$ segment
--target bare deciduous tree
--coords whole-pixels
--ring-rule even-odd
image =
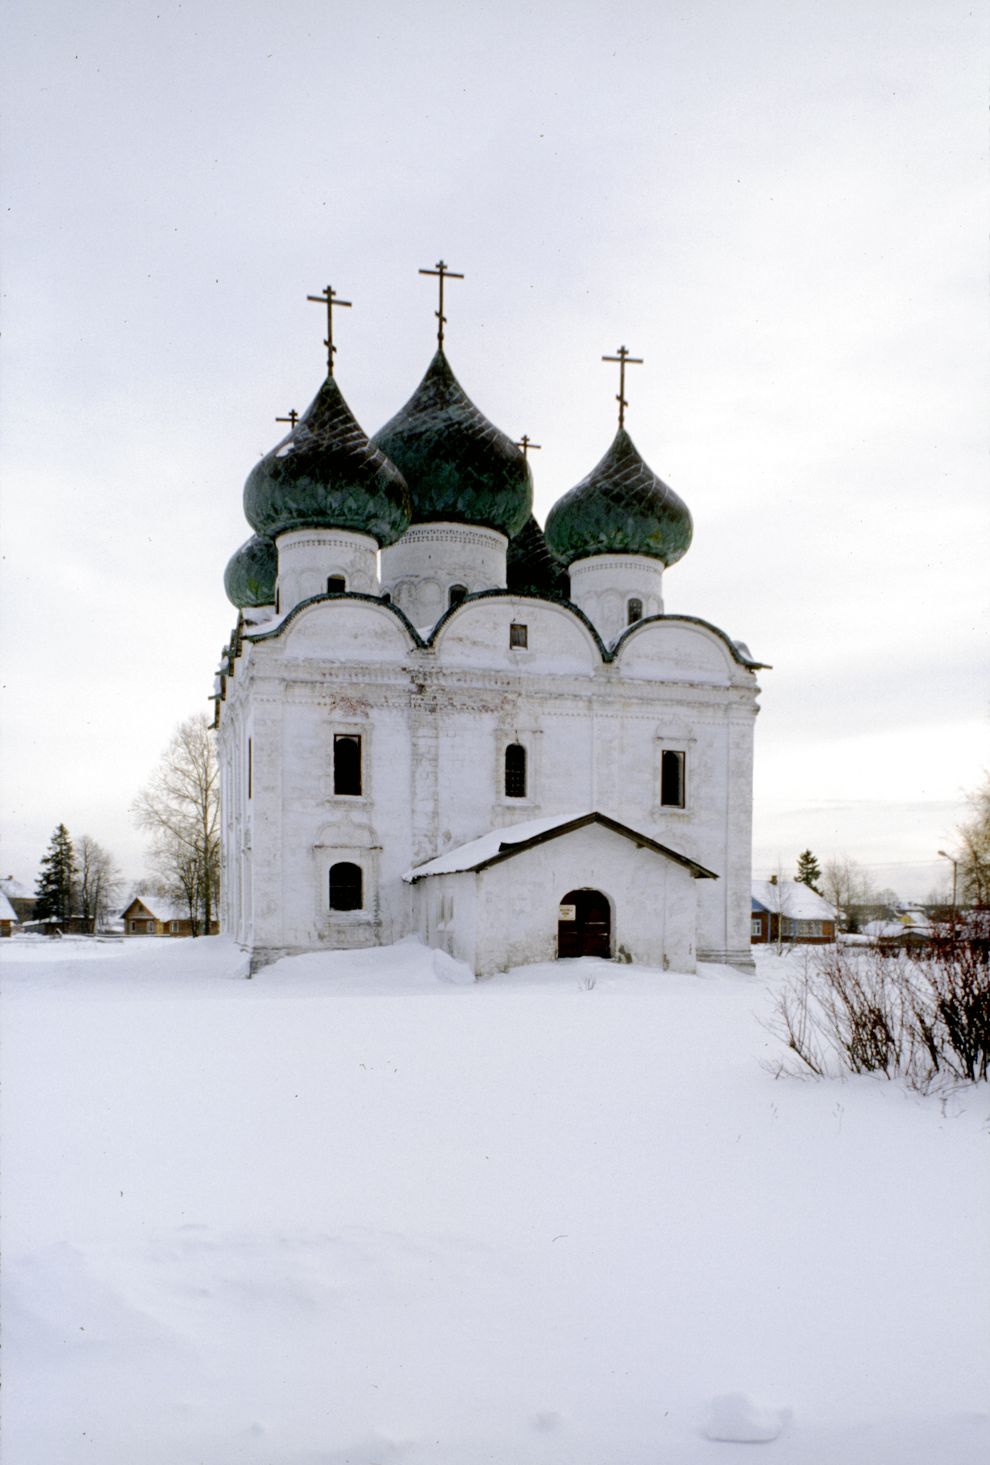
[[[165,893],[187,904],[195,935],[200,925],[208,935],[218,906],[220,878],[219,783],[215,744],[207,716],[193,715],[178,726],[153,775],[131,807],[138,824],[152,834],[152,858]]]
[[[95,933],[100,925],[105,925],[109,917],[113,901],[120,888],[121,878],[119,869],[112,855],[89,835],[83,835],[75,847],[76,872],[75,887],[75,906],[86,927]]]
[[[981,908],[990,908],[990,774],[987,774],[981,787],[968,797],[974,815],[958,828],[960,848],[959,867],[960,892],[963,902]]]
[[[873,886],[865,870],[854,860],[845,854],[825,861],[823,868],[820,889],[824,897],[836,910],[836,920],[844,920],[845,929],[854,931],[858,928],[857,907],[867,906],[873,898]]]

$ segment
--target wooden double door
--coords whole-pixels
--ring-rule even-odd
[[[561,900],[558,925],[558,958],[593,956],[607,959],[611,958],[611,909],[607,897],[597,890],[584,888],[568,892]]]

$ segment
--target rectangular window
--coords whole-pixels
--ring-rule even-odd
[[[252,796],[253,772],[253,747],[252,738],[249,737],[247,741],[247,796],[250,800]]]
[[[180,924],[178,920],[174,920],[170,922],[170,930],[172,934],[178,933],[180,928]]]
[[[333,741],[333,782],[335,795],[358,795],[362,794],[361,736],[352,734],[336,734]]]
[[[681,751],[663,750],[661,754],[660,787],[660,805],[666,807],[683,808],[685,804],[685,754]]]
[[[517,798],[525,798],[527,793],[527,759],[525,746],[515,743],[506,746],[504,758],[505,766],[504,789],[506,797]]]
[[[762,928],[761,921],[757,918],[753,918],[751,924],[751,935],[758,938],[762,932]]]
[[[527,648],[528,644],[528,628],[526,624],[518,623],[511,623],[509,631],[509,642],[510,648],[515,647]]]

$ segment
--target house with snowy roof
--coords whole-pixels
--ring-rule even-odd
[[[145,894],[133,897],[122,910],[118,921],[125,936],[166,936],[177,937],[194,935],[193,924],[187,904],[176,903],[160,897]],[[219,932],[219,922],[211,922],[211,935]]]
[[[23,923],[32,919],[36,901],[36,896],[32,890],[10,874],[5,877],[0,877],[0,891],[7,899],[13,909],[18,922]]]
[[[6,894],[0,891],[0,937],[11,937],[13,926],[18,923],[18,916]]]
[[[593,955],[693,971],[698,961],[730,962],[749,970],[752,772],[759,664],[745,646],[700,616],[666,613],[663,578],[692,543],[692,519],[684,501],[647,465],[626,429],[621,375],[618,431],[598,464],[554,505],[542,530],[532,512],[533,484],[526,448],[489,422],[460,385],[444,349],[442,308],[438,349],[409,401],[369,439],[340,393],[329,346],[328,373],[311,404],[247,476],[243,505],[253,533],[227,564],[224,588],[239,614],[214,685],[221,780],[224,927],[248,950],[254,969],[286,953],[387,944],[413,933],[468,962],[478,975],[534,960]]]
[[[833,906],[805,883],[786,880],[753,880],[752,885],[752,943],[757,944],[784,942],[822,944],[834,942],[836,938],[836,912]]]

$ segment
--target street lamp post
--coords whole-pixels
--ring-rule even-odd
[[[958,860],[943,850],[940,850],[936,853],[941,857],[949,860],[952,865],[953,872],[952,895],[952,903],[953,913],[956,909],[957,899],[957,878]]]

